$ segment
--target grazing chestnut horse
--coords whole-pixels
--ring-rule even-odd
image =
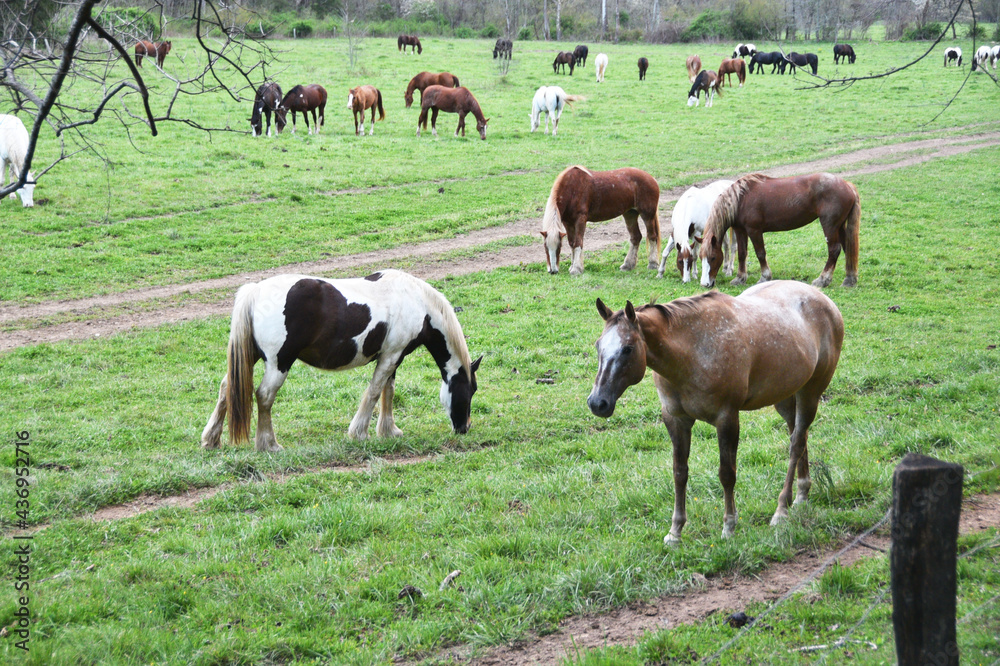
[[[401,271],[386,270],[361,278],[338,280],[300,275],[280,275],[241,287],[235,297],[228,347],[228,370],[221,383],[218,400],[202,434],[202,447],[218,449],[224,422],[228,414],[230,441],[238,445],[249,438],[254,395],[258,406],[256,445],[257,451],[278,451],[283,448],[276,442],[271,415],[274,399],[296,359],[322,370],[346,370],[376,362],[372,378],[347,433],[353,439],[366,440],[374,406],[382,398],[376,429],[379,437],[395,437],[403,434],[394,422],[392,412],[396,371],[407,355],[425,345],[439,368],[441,379],[440,399],[457,434],[469,431],[471,400],[477,388],[476,373],[482,359],[471,361],[461,326],[446,298],[427,283]],[[256,361],[264,360],[264,374],[255,393],[253,385]]]
[[[795,504],[806,502],[811,484],[807,445],[808,430],[815,418],[819,402],[837,367],[844,337],[844,321],[836,305],[819,290],[796,281],[778,281],[752,287],[736,298],[716,291],[635,309],[629,301],[623,311],[613,312],[598,298],[596,304],[606,326],[597,344],[599,370],[587,404],[595,416],[611,417],[618,399],[628,387],[639,383],[650,367],[673,450],[674,506],[671,529],[664,539],[666,546],[678,543],[686,520],[686,495],[692,428],[697,420],[716,427],[719,452],[719,474],[724,496],[723,538],[732,537],[737,520],[734,493],[741,413],[773,405],[786,424],[790,438],[790,455],[786,475],[771,525],[776,525],[787,517],[796,471],[798,475]]]
[[[350,89],[347,106],[353,111],[356,135],[363,135],[365,111],[371,107],[371,125],[369,136],[373,135],[374,130],[376,107],[380,115],[379,120],[385,120],[385,113],[383,108],[381,91],[369,84]]]
[[[559,52],[553,63],[553,67],[554,73],[559,73],[559,68],[561,67],[563,73],[565,73],[565,68],[568,64],[570,69],[569,74],[572,75],[576,62],[576,60],[572,53],[568,52]]]
[[[401,35],[398,37],[397,44],[398,50],[406,53],[406,47],[411,46],[411,55],[415,50],[418,54],[422,53],[422,46],[419,39],[416,35]]]
[[[706,96],[706,108],[712,107],[715,93],[721,96],[721,79],[713,70],[702,70],[697,76],[689,92],[688,101],[687,106],[698,106],[701,92],[705,92]]]
[[[165,57],[170,51],[172,46],[171,41],[158,42],[144,41],[139,41],[134,48],[136,65],[142,67],[142,56],[155,57],[157,66],[162,68]]]
[[[730,283],[734,285],[744,284],[747,278],[746,261],[748,236],[752,243],[761,267],[761,283],[770,280],[772,275],[766,260],[763,232],[795,230],[819,218],[828,246],[828,261],[822,273],[812,284],[817,287],[829,286],[841,250],[846,251],[846,277],[842,285],[849,288],[857,283],[861,207],[857,190],[853,184],[835,175],[824,173],[784,178],[771,178],[758,172],[740,178],[716,200],[707,220],[699,254],[703,265],[701,283],[702,287],[712,287],[723,259],[719,240],[730,227],[735,233],[739,263],[737,277]]]
[[[276,126],[278,134],[282,132],[286,124],[287,112],[292,111],[293,134],[296,128],[296,112],[301,112],[310,135],[314,133],[308,121],[308,111],[312,112],[314,126],[317,135],[325,121],[325,107],[327,100],[327,92],[322,86],[315,84],[308,85],[297,85],[288,92],[276,110]]]
[[[572,255],[571,275],[581,275],[584,269],[582,255],[584,233],[588,221],[601,222],[623,215],[630,238],[630,247],[620,270],[631,270],[635,267],[642,235],[637,220],[642,217],[646,227],[650,269],[657,269],[660,246],[660,226],[658,217],[659,187],[657,181],[649,174],[636,168],[624,168],[605,172],[591,171],[581,166],[570,166],[556,178],[546,205],[541,228],[549,274],[557,274],[563,236],[567,236]]]
[[[280,86],[274,82],[265,82],[257,90],[253,106],[252,115],[249,121],[252,127],[253,137],[262,136],[263,130],[262,115],[266,117],[267,136],[271,137],[271,116],[280,104],[282,99],[282,92]]]
[[[640,82],[645,79],[647,69],[649,64],[647,58],[643,57],[638,59],[639,77]]]
[[[418,122],[417,137],[421,135],[421,126],[426,130],[429,110],[432,112],[431,119],[432,133],[436,138],[436,121],[439,111],[459,114],[459,120],[455,135],[465,136],[465,115],[472,112],[477,121],[477,128],[482,140],[486,140],[486,130],[489,119],[484,117],[478,102],[466,87],[450,88],[434,84],[423,91],[421,102],[421,112]]]
[[[721,63],[718,72],[720,79],[720,87],[721,85],[721,80],[725,75],[728,80],[731,88],[731,74],[736,73],[738,77],[739,87],[743,87],[746,77],[746,65],[745,61],[739,58],[733,59],[724,59]]]
[[[413,94],[414,90],[419,90],[422,98],[424,90],[431,85],[439,85],[451,88],[460,86],[459,78],[447,72],[442,72],[435,74],[426,71],[418,74],[411,79],[404,95],[405,103],[406,108],[410,108],[413,102]]]
[[[690,55],[686,60],[686,67],[689,75],[689,79],[692,84],[695,80],[702,67],[702,63],[700,57],[697,55]]]
[[[835,64],[839,64],[839,59],[843,58],[851,64],[855,64],[856,56],[852,46],[845,44],[837,44],[833,46],[833,51]]]

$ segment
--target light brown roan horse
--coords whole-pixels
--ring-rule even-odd
[[[327,100],[327,93],[324,87],[316,84],[297,85],[287,93],[275,111],[276,127],[279,135],[285,127],[288,110],[292,113],[292,130],[294,134],[296,127],[296,112],[302,113],[309,134],[313,134],[313,129],[309,126],[308,111],[312,113],[316,133],[318,134],[325,121],[325,108]]]
[[[746,63],[739,57],[734,59],[724,59],[721,63],[718,72],[720,79],[725,77],[728,81],[731,88],[731,74],[736,72],[738,79],[739,87],[743,87],[746,77]]]
[[[775,179],[756,172],[740,178],[717,198],[707,221],[699,255],[703,264],[701,286],[712,287],[724,257],[718,240],[731,227],[736,237],[739,263],[737,277],[730,283],[734,285],[746,284],[747,276],[746,261],[748,236],[752,243],[761,267],[761,283],[771,279],[772,274],[767,262],[763,236],[764,232],[793,230],[819,219],[828,245],[828,261],[821,274],[812,284],[817,287],[827,287],[830,283],[842,248],[846,254],[846,276],[842,286],[851,287],[857,283],[861,207],[857,190],[853,184],[837,176],[827,173]]]
[[[679,541],[686,521],[686,491],[692,428],[696,420],[716,427],[720,457],[719,476],[723,489],[725,507],[722,537],[732,536],[737,519],[734,495],[741,412],[773,405],[786,423],[790,437],[790,459],[772,525],[787,517],[796,471],[798,476],[795,504],[807,501],[810,485],[807,439],[821,396],[829,384],[838,363],[844,335],[843,319],[835,304],[819,290],[796,281],[777,281],[752,287],[736,298],[715,291],[636,309],[629,301],[623,311],[613,312],[598,298],[596,307],[606,323],[597,345],[599,365],[594,387],[587,401],[593,414],[607,418],[613,414],[617,400],[627,388],[640,382],[649,366],[662,407],[661,413],[672,443],[675,501],[671,528],[663,542],[669,545]]]
[[[139,41],[134,48],[136,66],[142,67],[142,60],[143,56],[156,58],[156,62],[158,67],[162,68],[165,57],[170,51],[172,45],[170,41],[160,42],[159,43],[148,41]]]
[[[572,254],[571,275],[581,275],[584,269],[582,255],[584,233],[587,221],[601,222],[623,215],[630,238],[630,247],[620,270],[631,270],[636,266],[639,246],[642,237],[637,220],[641,217],[646,227],[650,269],[657,269],[660,249],[660,226],[658,217],[659,187],[657,181],[649,174],[636,168],[624,168],[605,172],[591,171],[581,166],[571,166],[558,175],[554,183],[543,216],[541,234],[543,238],[549,273],[557,273],[563,236],[567,238]]]
[[[426,130],[429,111],[432,112],[431,119],[432,133],[436,138],[436,121],[439,111],[459,114],[459,122],[454,136],[465,135],[465,116],[471,112],[477,120],[477,128],[482,139],[486,140],[486,130],[489,119],[485,117],[477,101],[470,91],[466,87],[450,88],[438,85],[433,85],[425,89],[422,94],[421,105],[421,113],[418,119],[417,137],[421,135],[421,126]]]
[[[365,111],[371,108],[371,127],[368,135],[373,135],[374,131],[376,107],[380,115],[379,120],[385,119],[381,93],[378,89],[370,85],[363,85],[349,90],[348,107],[353,111],[356,135],[363,135]]]
[[[692,84],[695,80],[702,67],[702,63],[700,57],[697,55],[690,55],[686,60],[686,67],[689,75],[689,79]]]
[[[440,85],[449,88],[459,87],[459,78],[448,72],[441,72],[436,74],[424,71],[411,78],[404,96],[406,108],[410,108],[413,102],[413,93],[415,89],[420,91],[422,100],[424,90],[431,85]]]

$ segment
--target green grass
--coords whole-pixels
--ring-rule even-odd
[[[273,417],[282,455],[259,454],[246,447],[204,452],[197,445],[224,370],[228,320],[218,317],[99,339],[20,348],[0,356],[0,405],[12,430],[32,432],[31,523],[53,523],[34,538],[31,653],[0,640],[0,659],[17,663],[375,663],[432,658],[445,646],[482,648],[553,630],[561,618],[684,589],[693,574],[752,573],[797,551],[831,544],[878,521],[889,503],[892,468],[906,451],[920,451],[965,465],[967,493],[997,491],[1000,367],[996,237],[1000,184],[982,168],[1000,158],[1000,149],[989,149],[856,179],[863,207],[860,286],[825,290],[843,311],[847,330],[841,363],[809,435],[816,482],[810,503],[777,530],[768,526],[784,474],[788,440],[780,417],[771,409],[741,415],[737,536],[721,540],[722,501],[714,430],[700,423],[693,433],[688,525],[681,548],[662,549],[672,506],[671,449],[650,380],[628,390],[611,420],[595,419],[584,405],[596,371],[597,296],[613,307],[698,293],[699,287],[648,271],[618,272],[624,249],[588,253],[584,277],[548,276],[540,263],[435,281],[456,307],[473,354],[485,354],[469,434],[454,437],[437,399],[439,374],[425,352],[414,354],[398,372],[396,413],[403,438],[352,443],[345,434],[369,373],[321,373],[298,363],[278,396]],[[271,140],[224,136],[209,144],[172,127],[158,140],[136,139],[147,154],[138,168],[112,126],[101,125],[122,164],[110,177],[121,197],[105,198],[107,173],[80,168],[56,170],[35,192],[50,202],[33,210],[4,205],[4,300],[24,301],[117,291],[147,284],[188,281],[333,254],[404,244],[537,215],[555,173],[571,161],[598,167],[643,166],[668,186],[878,144],[934,114],[959,75],[932,62],[911,76],[839,94],[795,92],[789,77],[756,77],[708,111],[685,108],[680,47],[607,47],[618,74],[599,89],[589,76],[557,79],[568,91],[593,96],[564,117],[559,138],[527,134],[528,103],[551,58],[540,43],[526,44],[505,83],[496,81],[484,42],[430,42],[419,69],[451,68],[469,83],[492,118],[489,142],[411,137],[417,111],[402,111],[400,75],[419,66],[379,40],[365,41],[367,80],[399,93],[374,138],[356,139],[332,91],[326,135]],[[852,570],[834,570],[766,619],[773,629],[748,635],[725,659],[807,660],[787,650],[836,638],[861,617],[888,576],[879,558]],[[714,615],[703,623],[649,636],[634,651],[617,648],[579,655],[580,663],[649,663],[707,657],[735,633]],[[816,226],[767,238],[769,262],[777,278],[812,281],[826,260],[822,233]],[[74,516],[147,493],[164,494],[240,481],[192,510],[167,509],[100,525]],[[960,616],[998,594],[995,549],[984,549],[960,566]],[[960,632],[960,646],[971,661],[995,661],[996,604],[988,606]],[[871,663],[892,661],[889,606],[878,607],[857,635],[881,646],[853,657]],[[977,121],[988,86],[968,91],[939,123],[943,131]],[[336,80],[338,43],[314,42],[330,67],[310,72],[303,54],[287,54],[295,75]],[[371,459],[370,472],[307,472],[280,484],[266,475]],[[15,605],[10,568],[0,598],[0,625],[11,625]],[[823,122],[791,124],[775,90]],[[886,65],[914,46],[871,45],[872,59]],[[0,451],[0,488],[13,488],[13,446]],[[646,88],[631,80],[634,57],[642,51],[652,62]],[[380,459],[396,455],[437,454],[427,462],[395,467]],[[439,592],[439,582],[454,568],[464,572],[453,587]],[[421,588],[422,598],[396,599],[404,584]],[[901,84],[919,92],[918,104],[902,104]],[[327,194],[372,185],[398,185],[367,193]],[[10,563],[14,544],[4,538],[0,550]],[[0,524],[13,524],[12,500]]]

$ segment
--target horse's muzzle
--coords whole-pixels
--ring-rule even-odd
[[[617,403],[602,397],[595,396],[592,392],[587,401],[588,406],[593,414],[598,417],[607,418],[613,415]]]

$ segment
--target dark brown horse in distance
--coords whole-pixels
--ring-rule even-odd
[[[327,100],[327,92],[322,86],[315,84],[308,85],[297,85],[288,92],[276,110],[276,126],[278,133],[282,132],[286,124],[287,111],[292,111],[293,134],[296,128],[296,112],[301,112],[310,134],[314,133],[308,122],[308,112],[311,111],[313,116],[313,123],[317,135],[325,121],[325,107]]]
[[[498,57],[502,59],[505,58],[510,60],[512,56],[512,40],[501,38],[497,38],[493,52],[493,58],[497,59]]]
[[[554,73],[558,73],[560,66],[564,74],[566,65],[569,65],[569,74],[572,76],[576,61],[572,53],[568,52],[559,52],[553,63],[553,67]]]
[[[747,238],[751,241],[761,267],[761,283],[771,280],[772,274],[767,262],[763,236],[765,232],[794,230],[819,219],[828,247],[828,261],[821,274],[812,284],[820,288],[829,286],[842,248],[846,255],[846,276],[842,286],[851,287],[857,284],[861,206],[857,190],[853,184],[833,174],[821,173],[795,177],[777,178],[755,173],[741,177],[717,198],[707,219],[699,255],[703,263],[701,283],[703,287],[712,287],[724,258],[720,241],[728,229],[732,228],[737,242],[738,272],[731,284],[737,285],[746,283]]]
[[[432,114],[431,118],[432,134],[436,137],[436,121],[439,111],[459,114],[459,121],[455,134],[465,136],[465,116],[471,112],[477,120],[477,128],[482,139],[486,140],[486,130],[489,119],[485,118],[478,102],[466,87],[450,88],[438,85],[427,87],[423,92],[421,103],[421,112],[418,122],[417,137],[421,132],[421,127],[426,130],[429,110]]]
[[[170,51],[172,45],[170,41],[159,42],[143,41],[139,41],[134,48],[136,65],[142,67],[142,60],[143,56],[156,58],[157,67],[162,68],[165,57]]]
[[[371,127],[369,135],[373,135],[374,131],[376,107],[380,115],[379,120],[385,120],[385,113],[383,108],[381,91],[370,85],[363,85],[349,90],[348,107],[353,110],[356,135],[363,135],[365,111],[371,108]]]
[[[410,108],[413,102],[413,94],[414,90],[420,90],[422,99],[424,90],[431,85],[439,85],[450,88],[458,87],[460,85],[458,77],[448,72],[441,72],[436,74],[424,71],[413,77],[410,81],[404,96],[406,108]]]
[[[271,117],[281,103],[282,93],[280,86],[274,82],[266,82],[257,89],[250,121],[254,137],[261,136],[263,132],[262,116],[266,117],[267,136],[271,136]]]
[[[630,239],[630,248],[620,270],[631,270],[635,267],[642,235],[637,222],[642,217],[646,227],[649,256],[648,267],[655,270],[658,266],[660,247],[660,226],[658,218],[659,184],[650,174],[636,168],[624,168],[611,171],[591,171],[581,166],[570,166],[555,179],[543,216],[541,233],[543,237],[549,273],[557,273],[563,236],[567,237],[572,254],[571,275],[583,274],[582,248],[586,224],[589,220],[598,222],[612,219],[620,215],[624,216]]]
[[[411,46],[411,55],[415,49],[418,54],[422,53],[422,46],[419,39],[416,35],[399,35],[397,42],[398,51],[406,52],[406,47]]]
[[[638,59],[639,77],[640,82],[645,79],[646,74],[649,64],[647,58],[643,57]]]

